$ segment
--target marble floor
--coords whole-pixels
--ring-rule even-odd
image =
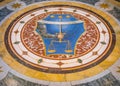
[[[120,86],[120,0],[0,0],[0,86]]]

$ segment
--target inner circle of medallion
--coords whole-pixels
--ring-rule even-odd
[[[35,53],[35,54],[44,58],[47,58],[57,60],[65,60],[79,57],[84,55],[89,52],[95,47],[98,42],[99,38],[99,33],[98,29],[95,24],[91,21],[88,19],[84,17],[86,16],[81,16],[79,13],[79,15],[74,13],[74,14],[71,12],[66,12],[60,11],[62,12],[55,11],[57,12],[52,12],[52,13],[50,12],[46,14],[42,14],[37,16],[36,16],[26,23],[21,32],[22,32],[21,35],[21,39],[23,43],[23,44],[27,49],[33,53]],[[40,18],[39,20],[39,16],[40,16],[44,17],[42,19],[44,18],[49,15],[56,14],[58,13],[59,15],[60,13],[70,15],[72,15],[81,20],[84,21],[85,32],[78,38],[76,43],[75,46],[76,46],[74,50],[74,55],[69,55],[68,59],[66,54],[56,54],[58,55],[54,54],[46,55],[45,52],[45,46],[43,42],[42,37],[39,36],[38,35],[35,31],[34,27],[35,28],[37,27],[37,23],[40,19],[41,20]],[[37,39],[39,37],[39,40],[35,40],[31,40],[26,43],[26,40],[24,40],[28,38],[28,34],[26,37],[27,32],[28,33],[33,35],[32,37],[35,38],[33,36],[36,36],[35,39]],[[87,47],[87,44],[90,40],[91,41],[92,39],[93,41],[90,45],[92,46],[88,46],[89,47],[84,50],[82,49],[84,49],[83,46],[86,47]],[[28,43],[30,43],[30,41],[36,42],[37,41],[42,42],[40,43],[33,43],[33,47],[30,47]],[[31,33],[28,32],[30,26],[31,26],[32,28],[32,23],[34,28],[29,32]],[[34,46],[36,46],[37,44],[37,51],[34,51]],[[90,28],[94,30],[94,35],[92,32],[89,28]],[[87,42],[83,44],[85,45],[82,45],[83,43],[83,41]],[[40,48],[42,53],[40,53],[39,47]],[[92,36],[87,36],[90,34]],[[82,40],[82,44],[80,44],[81,42]],[[72,35],[74,36],[73,33]],[[31,36],[29,36],[30,37],[31,39]],[[86,40],[85,38],[86,36]],[[42,45],[39,45],[40,44]]]

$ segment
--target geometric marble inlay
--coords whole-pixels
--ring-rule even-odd
[[[20,63],[31,68],[33,68],[40,71],[54,73],[70,73],[87,69],[92,67],[96,64],[97,65],[98,64],[107,58],[114,48],[116,35],[111,35],[115,32],[114,31],[111,25],[101,16],[100,15],[90,11],[91,10],[84,9],[81,7],[77,7],[65,5],[55,5],[51,6],[46,6],[37,8],[24,13],[19,16],[13,21],[11,23],[7,29],[5,34],[4,36],[5,40],[5,44],[8,51],[12,56],[14,59],[19,60]]]
[[[119,60],[120,54],[120,36],[119,15],[120,11],[119,7],[120,5],[119,0],[71,0],[67,1],[49,0],[0,0],[0,86],[60,86],[119,86],[120,74],[120,58]]]

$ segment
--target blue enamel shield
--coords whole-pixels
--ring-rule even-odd
[[[85,30],[84,29],[84,22],[77,22],[76,24],[76,21],[80,21],[73,16],[69,14],[52,14],[48,16],[41,21],[43,22],[38,22],[36,30],[37,33],[42,36],[44,43],[46,47],[46,55],[53,54],[74,54],[74,51],[76,43],[79,38]]]

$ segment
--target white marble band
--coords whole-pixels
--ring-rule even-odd
[[[37,21],[44,24],[56,24],[60,25],[63,24],[61,25],[72,24],[82,23],[84,22],[80,20],[76,21],[64,22],[56,22],[55,20],[55,22],[43,20],[39,20],[41,21]]]

